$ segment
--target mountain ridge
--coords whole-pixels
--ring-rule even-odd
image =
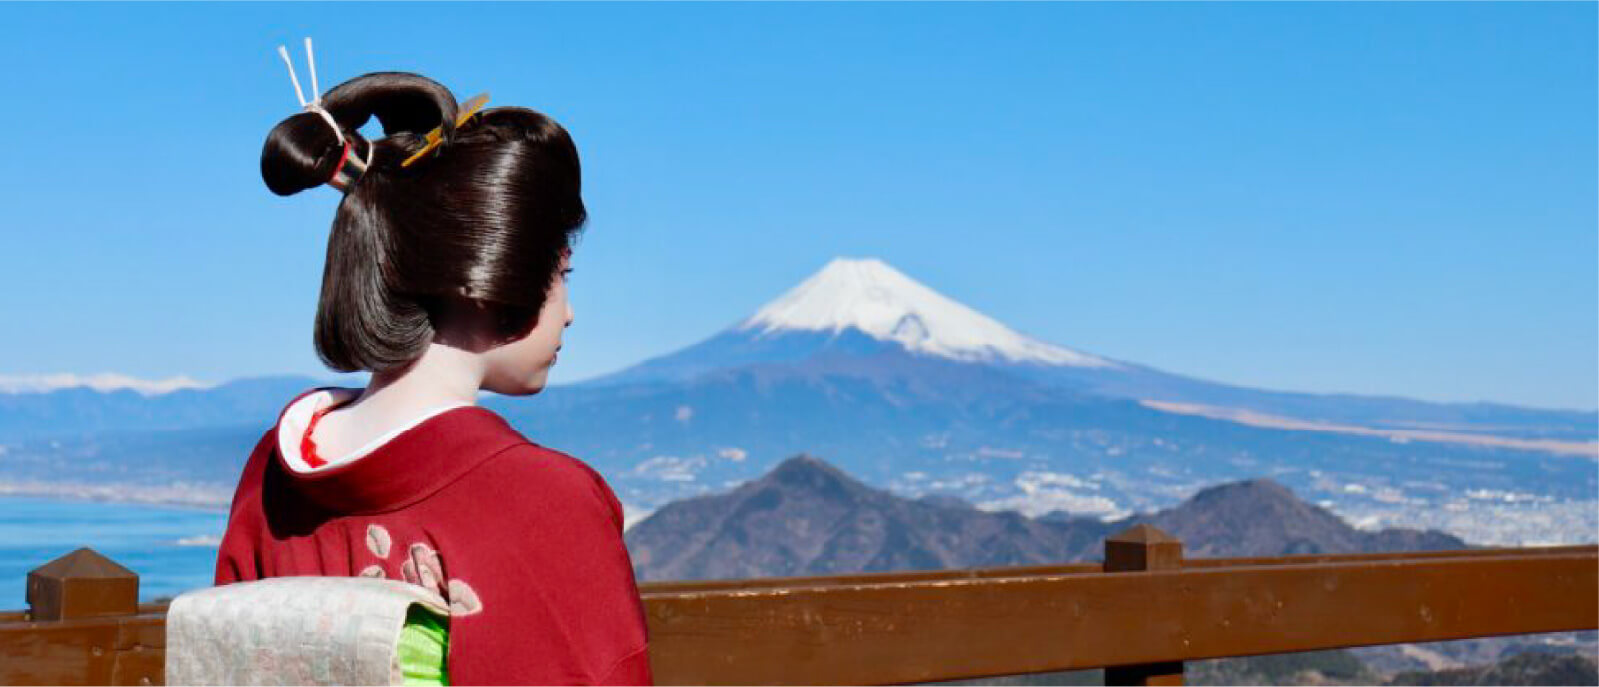
[[[1266,478],[1205,488],[1177,507],[1109,522],[1057,512],[1036,520],[1012,511],[984,511],[944,499],[907,499],[867,486],[826,461],[805,453],[786,459],[764,475],[727,491],[671,502],[629,529],[625,535],[639,580],[717,579],[1049,564],[1100,559],[1104,537],[1138,523],[1153,524],[1184,541],[1185,556],[1196,557],[1468,548],[1464,541],[1441,532],[1392,529],[1374,532],[1358,531],[1324,509],[1301,501],[1287,488]]]

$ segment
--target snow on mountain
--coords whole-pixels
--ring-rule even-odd
[[[116,373],[103,373],[92,375],[79,375],[67,373],[54,374],[16,375],[0,375],[0,393],[40,393],[72,388],[88,388],[102,392],[107,392],[128,389],[147,396],[163,394],[182,389],[207,389],[216,385],[199,381],[186,376],[178,376],[165,379],[143,379]]]
[[[910,351],[965,361],[1026,363],[1088,367],[1120,367],[1111,361],[1028,337],[915,281],[879,259],[835,258],[819,271],[736,326],[739,331],[754,331],[761,336],[797,331],[819,331],[837,333],[853,327],[878,340],[898,342]]]

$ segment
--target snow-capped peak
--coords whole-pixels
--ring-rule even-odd
[[[835,258],[818,272],[764,307],[736,327],[740,330],[757,330],[760,335],[784,331],[840,331],[853,327],[876,339],[898,342],[910,350],[960,360],[1022,362],[1097,367],[1116,365],[1110,361],[1028,337],[919,283],[880,260]]]

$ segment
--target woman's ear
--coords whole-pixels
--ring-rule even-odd
[[[496,317],[490,305],[482,300],[459,296],[448,296],[431,301],[428,309],[435,333],[434,342],[475,353],[481,353],[491,349],[496,345]]]
[[[481,353],[522,339],[529,335],[537,324],[537,312],[529,308],[459,296],[451,296],[438,299],[429,305],[429,315],[434,327],[435,342],[475,353]]]
[[[518,341],[530,335],[537,325],[539,312],[531,308],[504,304],[492,303],[487,306],[493,310],[495,321],[495,332],[498,346]]]

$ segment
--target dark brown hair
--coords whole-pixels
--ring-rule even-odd
[[[448,89],[428,78],[408,73],[374,73],[355,78],[328,91],[321,101],[351,144],[350,156],[373,156],[370,168],[348,187],[333,222],[315,325],[315,346],[324,363],[337,371],[385,371],[415,360],[434,337],[432,317],[452,298],[471,298],[498,307],[507,328],[526,332],[536,320],[561,261],[587,217],[580,193],[580,165],[576,148],[563,127],[543,114],[523,108],[495,108],[481,112],[456,129],[457,102]],[[272,192],[286,196],[328,182],[345,151],[329,124],[316,113],[303,111],[280,122],[268,135],[261,158],[262,177]],[[443,125],[444,144],[406,168],[401,162],[423,147],[426,132]],[[375,115],[386,137],[369,142],[356,132]]]

